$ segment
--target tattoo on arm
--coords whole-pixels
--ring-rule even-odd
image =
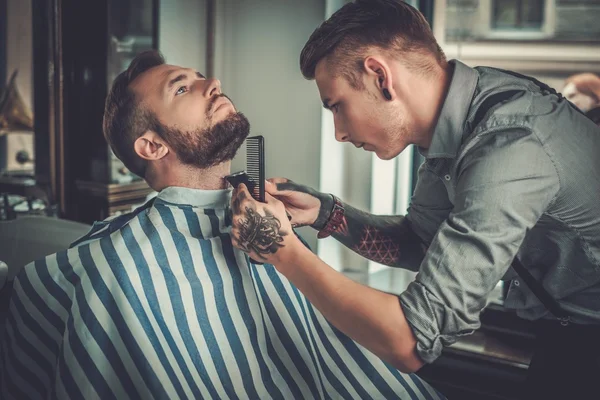
[[[353,246],[353,250],[364,257],[379,263],[386,265],[395,265],[398,263],[400,256],[400,245],[398,240],[383,234],[375,227],[365,226],[360,241]]]
[[[366,213],[344,204],[345,215],[342,223],[333,235],[340,242],[358,254],[373,261],[390,266],[399,266],[403,260],[401,250],[416,251],[421,259],[427,250],[422,245],[419,238],[414,234],[403,216],[379,216]]]
[[[364,257],[382,264],[393,266],[399,266],[406,261],[412,266],[415,259],[422,259],[426,253],[426,249],[403,216],[378,216],[363,212],[344,203],[345,215],[343,222],[333,234],[335,238],[347,247]],[[319,192],[307,186],[297,184],[291,181],[277,183],[278,190],[288,190],[301,192],[309,194],[320,200],[321,205],[318,216],[312,226],[315,230],[321,230],[328,221],[333,208],[334,202],[332,195]]]
[[[280,230],[281,224],[279,220],[271,213],[265,210],[265,216],[262,216],[250,207],[245,207],[245,217],[240,222],[240,247],[247,252],[253,251],[265,260],[264,254],[272,254],[276,253],[278,249],[284,246],[282,243],[287,233]]]

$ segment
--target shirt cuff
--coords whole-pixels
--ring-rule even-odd
[[[432,363],[441,355],[443,348],[456,342],[458,337],[474,333],[472,329],[459,331],[451,326],[448,326],[448,322],[454,319],[452,310],[451,310],[428,291],[421,283],[413,281],[409,285],[406,291],[399,295],[400,302],[405,316],[415,335],[417,340],[417,352],[424,363]]]

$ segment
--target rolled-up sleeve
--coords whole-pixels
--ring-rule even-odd
[[[510,265],[526,234],[552,202],[559,189],[559,179],[552,161],[535,134],[526,130],[513,130],[485,135],[459,162],[456,172],[454,207],[448,217],[441,225],[429,247],[416,278],[400,296],[404,313],[417,338],[417,351],[424,362],[430,363],[440,355],[444,346],[454,343],[458,337],[471,333],[480,326],[479,316],[486,304],[488,296]]]

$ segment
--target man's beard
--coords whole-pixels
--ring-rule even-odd
[[[175,152],[182,163],[204,169],[232,160],[248,135],[250,130],[250,124],[246,117],[239,111],[230,115],[224,120],[219,122],[210,128],[200,129],[193,131],[182,131],[176,128],[163,126],[162,132],[165,139]]]

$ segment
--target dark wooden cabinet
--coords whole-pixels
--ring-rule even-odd
[[[36,115],[35,127],[36,179],[51,188],[51,194],[64,218],[88,223],[104,218],[120,207],[126,209],[122,199],[113,204],[115,193],[137,193],[130,199],[134,204],[151,191],[140,178],[130,173],[113,154],[103,137],[102,126],[105,99],[114,78],[125,68],[138,51],[158,47],[158,0],[99,0],[90,2],[75,0],[55,0],[43,1],[33,0],[34,54],[34,99]]]

